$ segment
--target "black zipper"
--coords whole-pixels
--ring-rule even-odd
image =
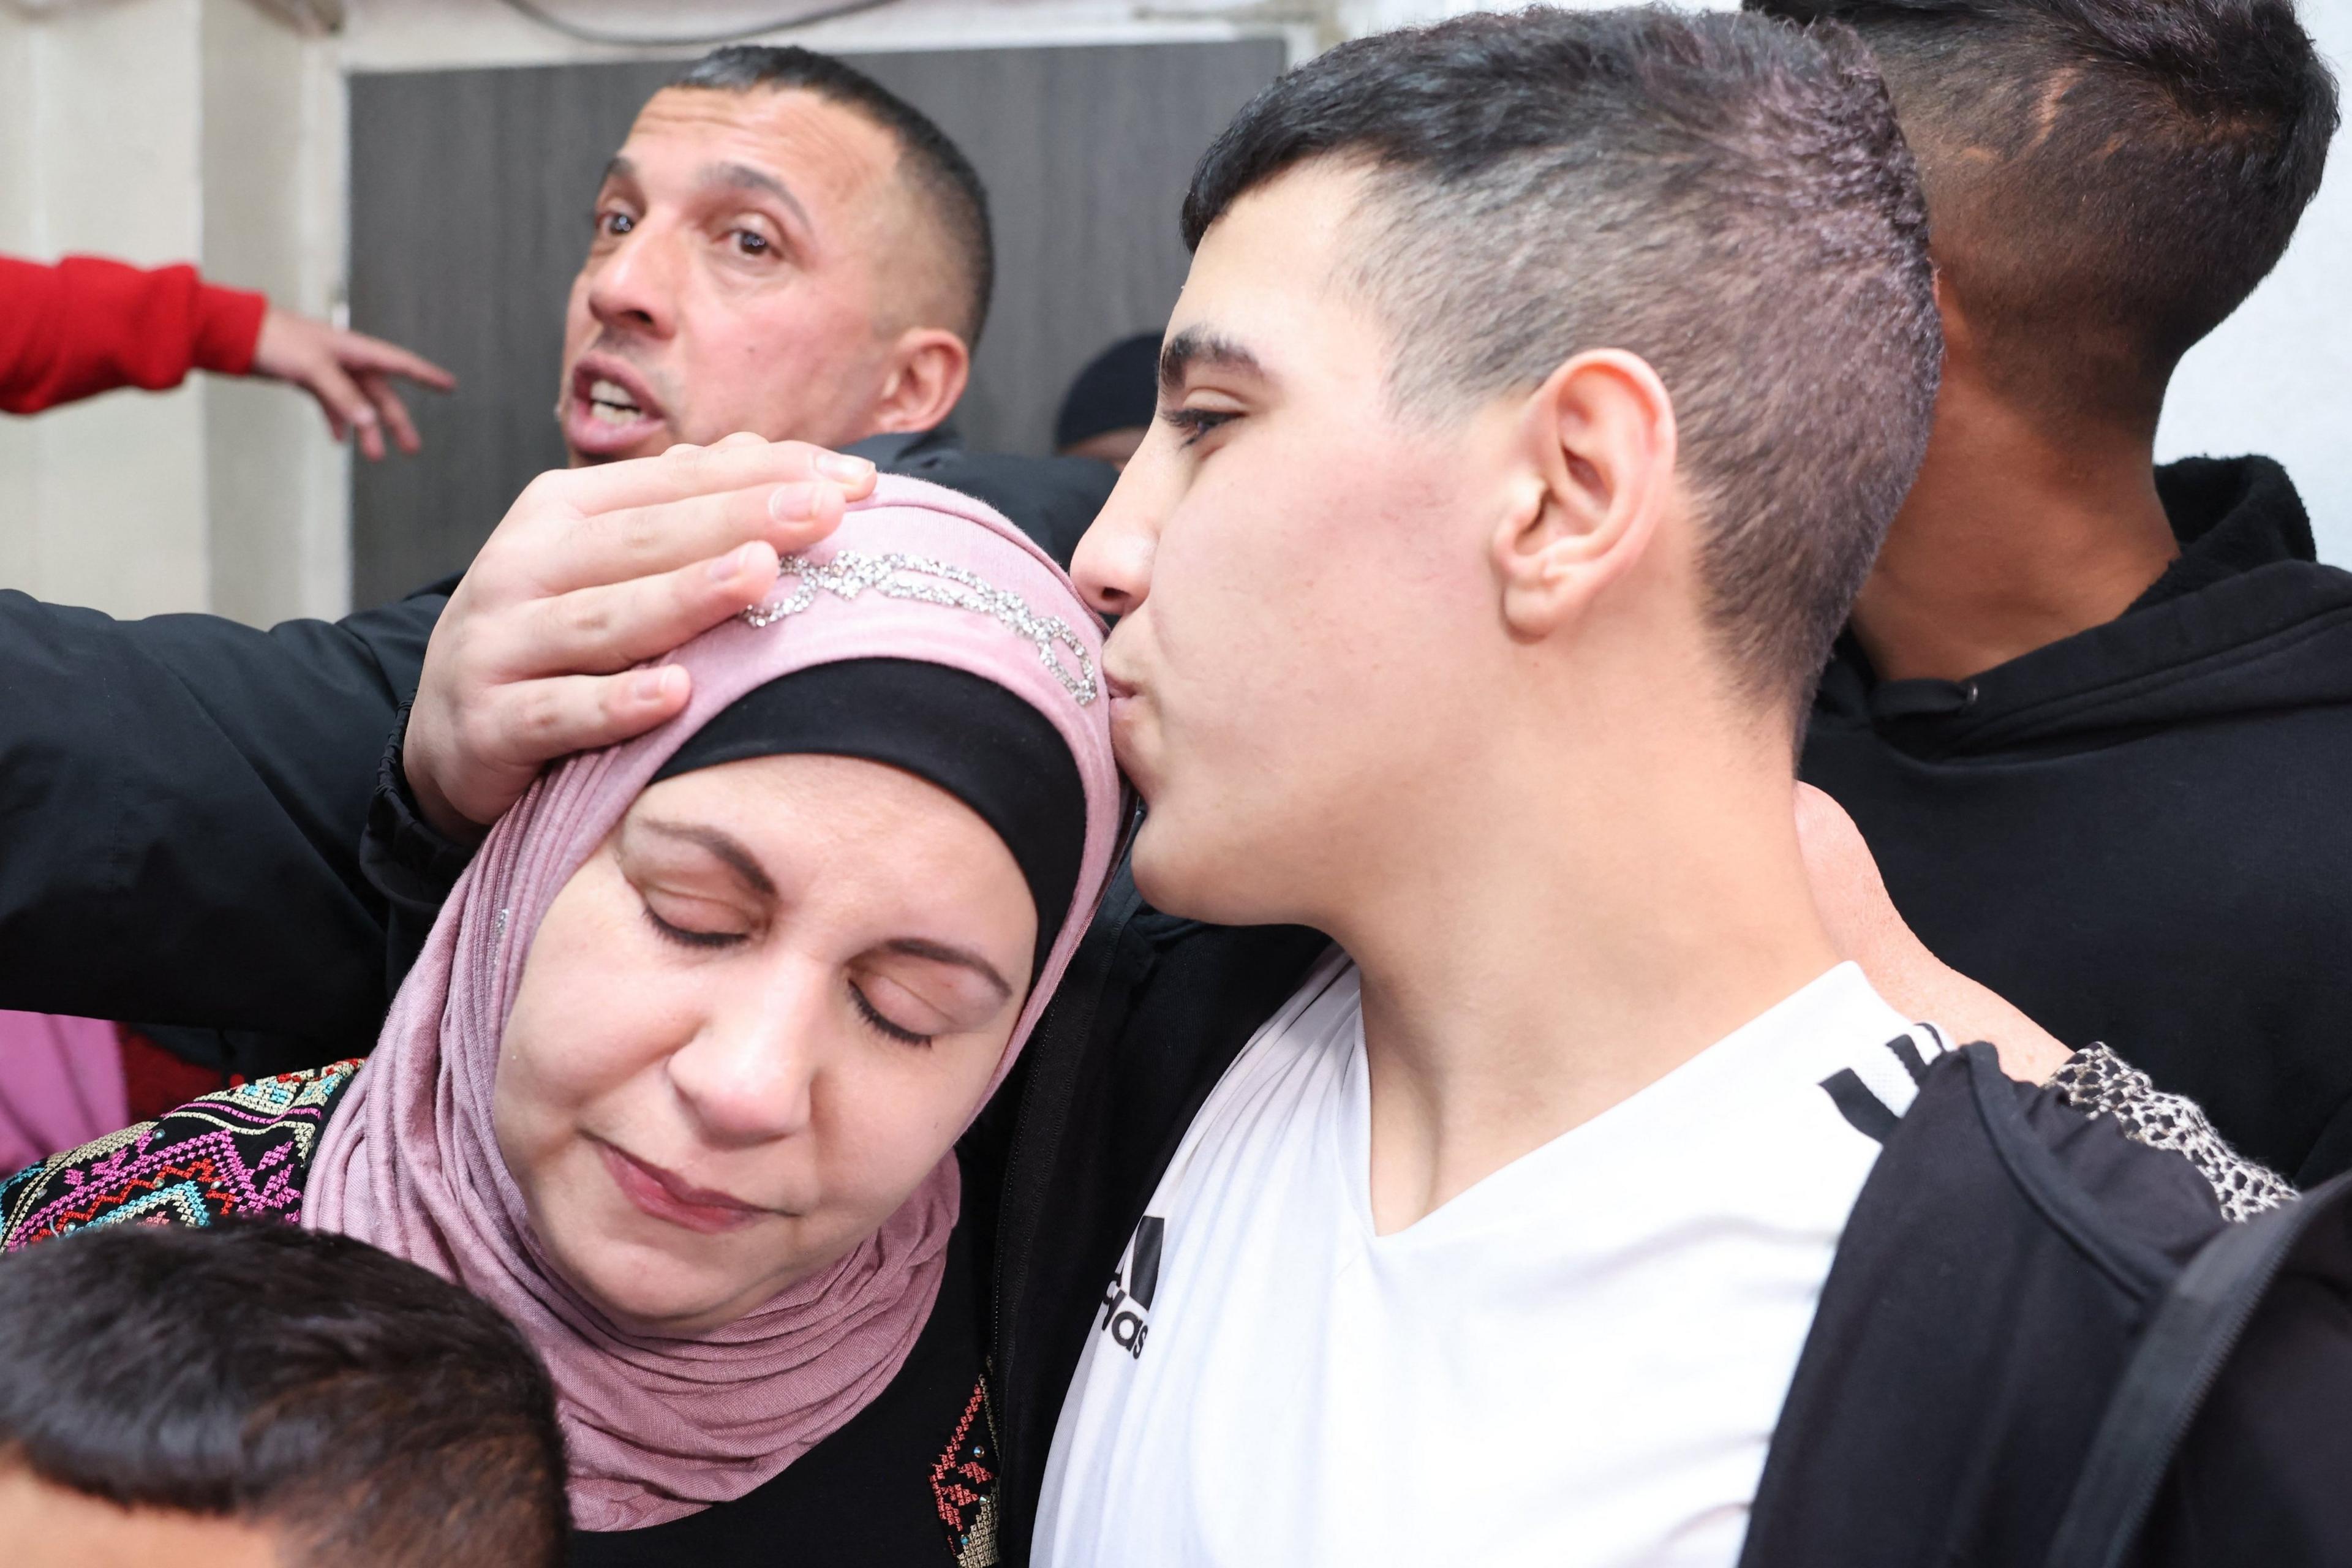
[[[1142,904],[1124,869],[1124,838],[1118,873],[1100,915],[1096,919],[1041,1026],[1042,1038],[1032,1043],[1033,1058],[1007,1152],[996,1226],[998,1247],[992,1272],[990,1375],[1005,1415],[1005,1432],[1017,1435],[1013,1318],[1008,1310],[1011,1282],[1025,1274],[1034,1245],[1037,1213],[1042,1205],[1032,1192],[1059,1147],[1075,1084],[1076,1060],[1083,1056],[1129,924]],[[1019,1446],[1017,1438],[1002,1446],[1000,1485],[1010,1490],[1012,1458]]]
[[[2201,1406],[2295,1247],[2319,1222],[2338,1216],[2352,1191],[2352,1173],[2346,1173],[2293,1203],[2223,1230],[2207,1242],[2168,1289],[2116,1387],[2052,1543],[2047,1568],[2120,1568],[2137,1541],[2165,1476]]]

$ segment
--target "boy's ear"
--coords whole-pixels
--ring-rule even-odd
[[[1492,538],[1492,562],[1501,586],[1503,616],[1514,635],[1532,641],[1577,617],[1603,586],[1632,568],[1648,548],[1674,496],[1677,440],[1673,403],[1656,373],[1642,358],[1617,349],[1581,353],[1560,365],[1524,404],[1518,437],[1524,456],[1520,496]]]

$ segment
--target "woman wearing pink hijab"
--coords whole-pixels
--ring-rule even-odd
[[[1013,1063],[1101,896],[1123,811],[1099,684],[1100,627],[1046,556],[977,501],[889,477],[824,545],[788,563],[769,602],[680,649],[695,694],[686,713],[648,737],[555,765],[498,826],[456,889],[368,1060],[240,1087],[30,1168],[0,1188],[0,1247],[11,1249],[90,1224],[271,1215],[362,1238],[465,1285],[521,1326],[552,1372],[570,1455],[574,1563],[993,1562],[993,1466],[982,1372],[984,1261],[954,1148]]]

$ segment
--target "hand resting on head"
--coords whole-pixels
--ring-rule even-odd
[[[741,433],[707,447],[680,444],[656,457],[541,475],[517,500],[456,590],[432,635],[404,742],[403,769],[425,819],[440,833],[470,843],[515,802],[549,761],[642,734],[685,708],[691,685],[682,668],[635,669],[757,602],[774,584],[780,557],[824,539],[839,523],[846,503],[872,492],[874,464],[796,442],[772,443]]]

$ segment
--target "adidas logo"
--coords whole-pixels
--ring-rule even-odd
[[[1115,1271],[1102,1297],[1103,1314],[1097,1331],[1108,1333],[1118,1347],[1139,1361],[1149,1329],[1148,1313],[1155,1294],[1160,1265],[1165,1226],[1162,1217],[1146,1215],[1139,1223],[1119,1269]]]

